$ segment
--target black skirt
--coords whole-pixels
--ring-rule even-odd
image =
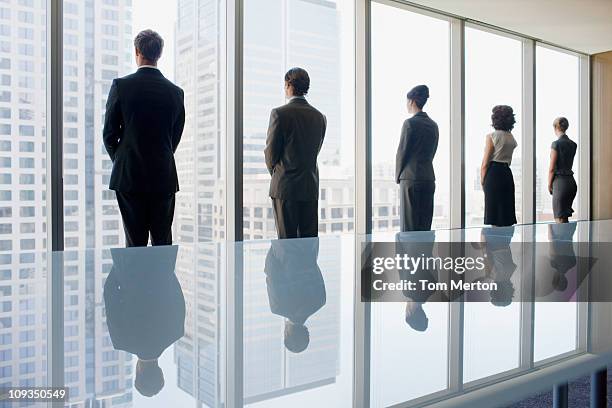
[[[516,224],[515,203],[515,187],[512,173],[508,164],[499,162],[492,161],[489,165],[484,181],[485,207],[484,222],[486,225],[503,226],[508,226]]]
[[[577,186],[573,175],[555,175],[553,182],[553,188],[552,201],[554,217],[557,218],[563,218],[570,217],[573,213],[572,205],[577,193]]]

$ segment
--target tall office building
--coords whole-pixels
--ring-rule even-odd
[[[175,30],[175,81],[185,92],[186,123],[176,158],[181,190],[177,197],[174,222],[174,236],[181,247],[177,257],[176,273],[183,289],[186,303],[185,336],[174,345],[174,356],[178,374],[178,387],[208,406],[220,400],[221,386],[217,379],[221,370],[222,360],[219,335],[222,317],[219,307],[222,301],[221,280],[218,271],[223,270],[224,248],[223,244],[209,244],[198,246],[199,243],[225,239],[224,213],[225,207],[225,163],[223,159],[225,150],[225,51],[223,43],[224,31],[222,26],[225,4],[224,0],[178,0],[178,19]]]
[[[175,35],[175,81],[185,92],[186,123],[176,159],[181,191],[178,196],[175,214],[175,235],[180,243],[203,242],[225,238],[224,218],[225,198],[224,179],[225,123],[223,119],[225,112],[225,75],[224,50],[222,39],[224,32],[221,25],[225,5],[223,0],[179,0],[178,5],[178,19]]]
[[[45,257],[35,251],[46,247],[45,204],[45,102],[45,79],[46,75],[45,56],[45,10],[40,1],[36,2],[0,1],[0,258],[0,386],[33,386],[46,382],[46,368],[44,314],[46,308],[45,267]]]
[[[131,399],[131,362],[125,354],[113,350],[104,322],[103,283],[112,263],[107,248],[124,245],[124,236],[121,221],[114,194],[108,187],[112,165],[103,145],[102,136],[106,99],[113,79],[127,74],[133,69],[132,22],[132,0],[86,0],[80,1],[64,0],[64,163],[65,247],[72,256],[66,260],[66,268],[73,271],[66,276],[65,290],[70,300],[65,306],[66,320],[66,359],[72,366],[66,370],[66,385],[71,388],[71,401],[89,404],[93,401],[113,400],[113,406],[127,404]],[[95,251],[82,248],[100,248]]]
[[[27,2],[14,0],[0,2],[0,207],[0,251],[39,250],[46,247],[45,222],[45,123],[46,117],[45,80],[46,76],[45,55],[46,32],[45,27],[46,13],[41,1]]]
[[[131,0],[100,0],[66,1],[64,3],[64,160],[65,248],[98,248],[121,246],[124,240],[120,216],[113,192],[108,189],[112,164],[103,146],[102,135],[106,99],[112,80],[130,72],[134,65],[133,61]]]
[[[115,406],[132,398],[125,381],[131,365],[100,334],[106,330],[103,324],[102,287],[109,264],[102,251],[79,251],[84,248],[106,248],[123,244],[123,236],[120,218],[112,192],[107,189],[111,163],[101,143],[105,101],[112,79],[127,73],[133,65],[131,38],[131,0],[65,0],[63,4],[64,110],[63,123],[65,238],[65,314],[66,385],[70,387],[72,402],[90,404],[92,400],[113,399]],[[19,366],[0,365],[0,383],[19,385],[45,384],[46,371],[46,335],[44,318],[46,278],[45,258],[41,252],[46,249],[46,55],[46,0],[5,0],[0,3],[0,184],[0,291],[4,294],[0,311],[0,355],[19,352]],[[10,269],[21,271],[19,276],[11,276]]]

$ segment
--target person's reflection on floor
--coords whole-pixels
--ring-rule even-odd
[[[310,336],[306,323],[307,319],[323,307],[326,303],[326,295],[325,284],[317,261],[319,246],[319,238],[304,238],[289,240],[277,240],[271,241],[271,245],[265,260],[265,268],[267,291],[271,312],[285,318],[284,343],[286,349],[294,353],[301,353],[309,346]]]
[[[548,224],[548,237],[550,241],[549,251],[550,261],[550,265],[554,271],[552,279],[552,287],[557,291],[564,292],[568,286],[568,282],[566,274],[569,270],[576,266],[577,261],[576,255],[574,250],[573,237],[576,230],[576,223],[562,223],[558,224]]]
[[[147,397],[155,396],[164,387],[164,375],[158,364],[158,359],[165,350],[184,335],[185,302],[182,290],[174,272],[177,253],[177,246],[159,246],[146,248],[111,249],[113,265],[104,285],[104,300],[108,330],[114,349],[128,352],[137,356],[137,361],[134,385],[140,394]]]
[[[514,297],[515,290],[514,285],[511,279],[517,267],[512,255],[511,242],[514,232],[514,226],[504,227],[483,228],[481,231],[481,247],[485,256],[485,276],[475,280],[483,282],[493,282],[497,284],[497,289],[489,292],[491,303],[496,306],[504,307],[510,305]]]
[[[433,290],[420,290],[420,281],[425,280],[432,283],[438,283],[437,270],[429,270],[424,268],[420,268],[412,273],[403,269],[399,271],[400,279],[417,283],[418,290],[404,290],[403,294],[407,298],[405,310],[405,322],[415,331],[423,332],[427,330],[429,320],[423,308],[424,303],[437,291]],[[431,257],[433,253],[433,248],[435,241],[435,231],[425,231],[421,232],[401,232],[396,234],[396,254],[407,254],[410,256],[417,256]]]

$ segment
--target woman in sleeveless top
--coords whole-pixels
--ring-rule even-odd
[[[481,169],[481,182],[485,196],[485,203],[484,224],[498,226],[509,226],[517,223],[515,212],[515,186],[510,166],[514,149],[518,146],[511,132],[515,123],[514,113],[510,106],[498,105],[493,108],[491,118],[494,131],[486,136],[485,149]]]
[[[567,223],[569,218],[573,212],[572,205],[577,193],[577,186],[572,172],[573,163],[577,148],[577,144],[570,139],[566,134],[569,124],[568,120],[563,117],[559,117],[553,123],[554,131],[558,139],[552,143],[551,148],[548,187],[549,191],[552,195],[552,199],[554,218],[557,223]]]

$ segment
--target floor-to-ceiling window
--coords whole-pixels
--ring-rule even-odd
[[[158,66],[164,76],[185,90],[186,125],[175,157],[181,190],[177,193],[174,223],[174,239],[181,243],[202,242],[223,239],[225,235],[225,160],[220,158],[225,151],[225,39],[224,28],[225,4],[223,0],[177,0],[157,2],[155,8],[147,0],[65,0],[63,7],[64,33],[63,38],[64,74],[64,166],[65,248],[115,247],[124,245],[124,232],[114,192],[108,189],[112,163],[101,141],[106,100],[113,79],[131,73],[137,69],[134,53],[133,38],[142,29],[154,29],[164,38],[164,47]]]
[[[7,0],[0,2],[0,365],[0,387],[33,387],[47,384],[45,337],[46,333],[46,259],[44,253],[47,247],[46,212],[47,208],[46,169],[46,96],[46,2]]]
[[[577,182],[580,182],[579,166],[580,150],[586,147],[581,145],[580,124],[580,60],[578,56],[546,46],[536,46],[536,192],[536,221],[553,221],[552,197],[548,190],[548,173],[550,158],[551,144],[557,138],[553,129],[553,121],[560,116],[568,119],[570,127],[567,131],[567,135],[578,144],[573,168]],[[581,219],[579,203],[579,196],[577,196],[572,207],[575,211],[572,217],[574,220]]]
[[[72,402],[83,401],[87,392],[111,392],[117,395],[131,395],[131,386],[124,381],[131,373],[131,361],[113,351],[112,343],[94,344],[93,333],[105,333],[107,328],[89,317],[104,314],[95,299],[85,296],[86,292],[102,294],[102,286],[112,264],[108,249],[124,246],[124,231],[114,192],[108,189],[112,164],[103,144],[102,137],[106,100],[113,79],[137,71],[133,39],[142,29],[153,29],[164,38],[164,48],[157,66],[164,76],[182,88],[185,93],[186,124],[175,158],[181,190],[177,193],[173,230],[173,240],[183,248],[177,260],[176,275],[184,283],[187,311],[201,321],[217,322],[217,292],[211,289],[216,285],[219,257],[212,247],[193,253],[190,244],[225,239],[225,233],[225,139],[225,0],[63,0],[64,112],[63,127],[65,234],[65,318],[66,381]],[[199,278],[206,289],[193,292],[191,280],[197,264],[203,272]],[[105,367],[95,375],[86,370],[94,359],[103,360]],[[206,310],[194,311],[194,303],[206,302]],[[196,331],[188,335],[196,341],[207,335]],[[34,67],[44,69],[44,60]],[[94,247],[101,250],[85,251],[81,249]],[[44,95],[32,99],[44,102]],[[110,367],[116,368],[121,374],[117,375]],[[45,89],[43,84],[35,89]]]
[[[371,13],[371,34],[372,54],[371,58],[372,88],[372,231],[400,231],[399,188],[395,180],[395,160],[403,122],[408,118],[406,94],[415,85],[426,84],[430,90],[430,97],[424,109],[439,126],[440,139],[434,162],[436,176],[436,187],[432,228],[449,228],[450,222],[450,114],[450,21],[425,15],[397,5],[373,2]]]
[[[521,145],[524,141],[521,133],[523,83],[522,78],[522,44],[521,40],[497,34],[476,27],[468,26],[465,30],[465,175],[464,183],[465,193],[465,226],[483,225],[484,221],[484,195],[480,180],[480,170],[485,144],[485,137],[492,132],[491,119],[492,108],[497,105],[510,105],[515,113],[516,123],[512,132],[519,146],[514,151],[511,165],[515,186],[515,204],[517,221],[521,223],[522,183],[523,161],[521,155]]]
[[[451,42],[451,22],[446,17],[389,1],[372,2],[371,19],[372,180],[355,180],[355,98],[355,78],[353,1],[266,0],[259,2],[244,0],[243,173],[243,215],[245,240],[276,236],[268,189],[270,178],[264,166],[263,153],[270,110],[285,103],[282,74],[292,66],[304,66],[311,74],[312,84],[308,99],[328,117],[328,133],[319,158],[320,176],[319,233],[353,232],[355,208],[354,183],[370,183],[372,195],[372,229],[376,232],[399,230],[399,189],[394,180],[395,156],[402,123],[409,115],[406,109],[406,92],[416,84],[428,84],[431,96],[425,109],[440,127],[440,142],[434,162],[437,177],[433,229],[450,227],[450,209],[459,205],[458,186],[451,185],[451,175],[460,173],[459,162],[451,160],[451,141],[461,136],[458,131],[451,135],[451,57],[462,42]],[[141,0],[64,0],[64,195],[66,248],[124,245],[123,231],[113,192],[107,189],[112,165],[100,142],[105,100],[112,78],[134,70],[132,38],[136,32],[148,26],[163,33],[166,41],[161,70],[186,91],[187,120],[183,139],[176,155],[181,190],[177,196],[174,232],[178,242],[197,242],[224,239],[227,192],[225,169],[230,152],[226,151],[226,78],[225,20],[226,6],[223,0],[174,0],[153,6]],[[497,104],[510,104],[518,120],[513,132],[519,144],[512,162],[515,183],[517,219],[522,222],[522,196],[531,189],[522,185],[525,160],[521,156],[523,141],[522,105],[523,95],[522,39],[468,24],[465,30],[465,205],[463,209],[466,227],[483,224],[484,198],[479,175],[485,137],[490,131],[491,108]],[[577,55],[537,46],[536,150],[536,220],[549,220],[551,215],[545,175],[552,133],[548,122],[558,112],[570,118],[570,136],[579,140],[579,113],[578,82],[582,75]],[[10,16],[12,20],[28,26],[30,17],[18,8]],[[31,188],[19,192],[6,190],[4,196],[20,194],[24,201],[31,200]],[[11,126],[21,135],[32,134],[32,125]],[[15,44],[10,48],[31,55],[30,44]],[[22,63],[24,74],[32,69],[27,61],[12,60],[12,66]],[[32,174],[22,174],[15,177],[32,186]],[[2,128],[6,134],[8,111],[4,108]],[[32,77],[18,79],[23,86],[31,87]],[[33,229],[30,223],[18,228],[24,235]],[[582,216],[577,197],[575,218]],[[24,27],[17,35],[33,37]],[[22,214],[37,213],[30,204]],[[26,110],[18,113],[22,118],[32,117]],[[3,84],[3,98],[12,92]],[[20,166],[33,165],[24,157]],[[25,141],[20,149],[33,149]]]
[[[566,134],[579,145],[573,164],[574,177],[577,183],[581,183],[580,164],[581,150],[589,148],[581,134],[581,122],[580,57],[575,54],[539,44],[536,48],[536,153],[536,202],[536,222],[553,222],[552,197],[548,190],[548,173],[550,161],[551,144],[557,137],[554,132],[553,121],[559,117],[566,117],[570,126]],[[579,316],[581,303],[575,302],[537,302],[534,307],[534,361],[539,362],[556,355],[572,351],[580,346]],[[581,242],[589,235],[584,226],[558,226],[550,224],[537,227],[538,240],[556,240],[558,246],[560,241],[570,250],[572,242]],[[570,269],[557,281],[552,279],[552,290],[562,291],[564,285],[571,286],[580,285],[575,281],[580,273],[580,265],[569,265]],[[551,291],[549,279],[544,270],[536,285],[536,293]],[[584,217],[580,207],[580,195],[578,194],[572,205],[573,211],[572,220],[579,220]]]
[[[103,146],[102,133],[106,98],[113,79],[125,75],[135,68],[132,46],[132,1],[125,0],[110,2],[64,0],[63,5],[63,101],[63,150],[64,164],[63,169],[64,195],[64,244],[66,249],[120,246],[124,243],[123,229],[114,193],[108,189],[112,163]]]
[[[414,86],[423,84],[429,87],[430,97],[423,110],[439,125],[439,143],[434,162],[436,177],[435,205],[432,228],[448,228],[450,224],[450,71],[450,21],[423,14],[402,4],[386,2],[372,2],[371,15],[371,32],[372,178],[371,182],[372,200],[372,231],[381,237],[400,230],[400,215],[399,188],[395,179],[396,154],[404,121],[409,118],[406,95]],[[448,385],[448,349],[446,340],[449,330],[449,309],[447,303],[429,302],[420,306],[407,297],[405,302],[386,302],[372,303],[371,372],[371,406],[387,406],[446,389]],[[425,377],[417,371],[407,370],[403,376],[391,379],[383,374],[396,367],[410,366],[426,365],[431,369]],[[412,317],[420,314],[428,321],[425,328],[415,326]]]
[[[268,195],[270,176],[264,162],[264,150],[271,109],[286,104],[284,92],[284,74],[290,67],[303,67],[309,74],[311,82],[306,99],[327,117],[327,132],[318,160],[320,181],[319,216],[319,234],[352,232],[354,228],[354,51],[353,31],[354,21],[353,2],[348,0],[329,1],[283,0],[244,0],[244,54],[243,195],[244,240],[276,237],[271,201]]]

